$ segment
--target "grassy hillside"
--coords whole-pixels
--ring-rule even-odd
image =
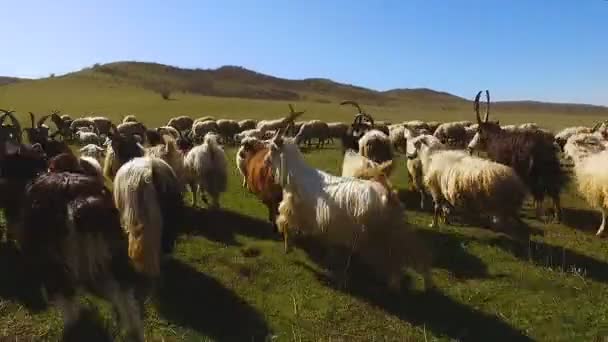
[[[14,83],[21,81],[21,79],[13,77],[4,77],[0,76],[0,86],[1,86]]]
[[[339,106],[339,102],[345,99],[356,99],[379,120],[397,122],[414,119],[433,120],[474,120],[471,102],[449,94],[426,89],[399,89],[383,92],[337,83],[323,79],[288,80],[265,75],[237,67],[224,67],[213,70],[191,70],[150,63],[120,62],[96,66],[59,77],[24,81],[0,87],[0,108],[12,108],[22,113],[27,111],[44,112],[55,109],[78,116],[88,113],[98,113],[117,118],[125,114],[135,114],[154,125],[165,123],[172,116],[186,114],[196,117],[207,115],[232,118],[267,118],[278,117],[284,113],[288,103],[295,103],[298,108],[306,109],[308,118],[351,121],[353,109]],[[494,103],[492,117],[506,123],[535,121],[549,128],[557,128],[573,124],[589,124],[608,115],[608,108],[595,106],[539,103],[535,102]],[[165,91],[170,92],[170,100],[164,100],[159,93]]]

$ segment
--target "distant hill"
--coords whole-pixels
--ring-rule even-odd
[[[0,86],[15,83],[20,81],[23,79],[12,77],[6,77],[0,76]]]
[[[119,119],[125,114],[135,114],[145,117],[146,122],[164,124],[170,116],[186,114],[194,117],[210,115],[229,118],[269,118],[284,115],[288,102],[308,111],[306,117],[337,121],[350,121],[355,110],[351,107],[339,106],[340,102],[348,99],[357,101],[377,119],[398,122],[415,119],[430,120],[475,120],[471,101],[448,93],[425,88],[399,89],[380,91],[320,78],[311,78],[296,80],[275,77],[236,66],[225,66],[215,69],[188,69],[155,63],[139,62],[115,62],[106,64],[100,64],[63,75],[33,80],[9,78],[0,78],[0,108],[12,108],[23,114],[31,111],[43,113],[56,109],[75,115],[85,115],[89,113],[100,113]],[[529,101],[512,101],[492,103],[492,119],[499,119],[501,123],[536,122],[544,126],[556,128],[574,124],[591,124],[608,117],[608,107],[579,104],[548,103]]]

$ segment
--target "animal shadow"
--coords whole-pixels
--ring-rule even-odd
[[[5,275],[0,283],[0,297],[18,302],[32,312],[39,312],[44,310],[49,306],[42,296],[41,287],[41,283],[31,276],[30,272],[24,272],[26,266],[15,244],[11,242],[0,242],[0,273]]]
[[[79,318],[73,325],[64,331],[61,341],[66,342],[78,342],[82,341],[99,342],[111,342],[115,340],[109,333],[109,328],[104,323],[100,315],[96,312],[88,308],[83,308]]]
[[[257,341],[263,341],[271,331],[261,314],[232,291],[226,288],[216,280],[188,265],[177,260],[169,259],[164,269],[164,284],[159,290],[156,302],[158,312],[164,317],[177,324],[188,327],[210,337],[214,340]]]
[[[321,256],[324,248],[310,240],[302,240],[298,243],[310,256],[313,261],[330,270],[327,274],[306,265],[302,265],[315,275],[319,281],[329,287],[360,299],[380,308],[393,315],[416,326],[431,330],[435,335],[448,336],[452,339],[463,341],[533,341],[528,336],[495,316],[481,312],[456,301],[436,290],[424,292],[411,290],[403,290],[399,292],[390,291],[383,281],[369,275],[374,274],[370,268],[359,261],[356,257],[352,258],[349,270],[349,276],[347,282],[337,282],[330,265],[323,261],[328,259]],[[466,256],[465,252],[458,252],[458,258],[476,269],[473,275],[483,276],[487,271],[480,260],[476,260],[474,256]],[[453,240],[447,237],[431,233],[424,238],[431,239],[435,246],[442,245],[453,251],[459,243],[458,239]],[[447,262],[447,254],[439,258],[439,267],[453,268],[457,261]],[[453,273],[465,277],[472,275],[462,270],[458,270]],[[403,279],[407,282],[412,279]]]
[[[595,234],[601,222],[601,214],[596,211],[577,208],[562,208],[562,223],[567,226],[574,229],[593,234]]]
[[[279,235],[275,233],[273,227],[269,222],[241,214],[237,212],[222,209],[212,210],[201,208],[195,208],[187,207],[187,227],[186,232],[203,236],[210,240],[224,243],[228,245],[238,246],[239,244],[234,237],[238,234],[253,237],[259,239],[266,239],[275,240],[279,239]]]

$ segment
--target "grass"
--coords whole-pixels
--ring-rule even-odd
[[[444,226],[439,229],[426,228],[431,219],[429,213],[416,210],[415,196],[408,192],[404,168],[400,167],[393,177],[409,207],[407,221],[417,229],[434,255],[434,277],[439,289],[436,293],[426,294],[420,291],[420,279],[411,276],[412,284],[399,295],[389,295],[385,288],[368,280],[363,268],[357,268],[346,290],[328,279],[324,265],[306,244],[285,255],[281,244],[265,221],[266,210],[254,197],[242,190],[236,169],[230,169],[229,190],[222,198],[223,211],[213,214],[203,210],[193,210],[185,233],[181,236],[174,257],[165,266],[167,286],[146,305],[145,322],[147,335],[157,340],[192,341],[206,340],[229,341],[258,341],[274,336],[280,341],[340,340],[485,341],[547,340],[556,341],[588,341],[608,336],[607,314],[608,248],[603,240],[595,237],[592,230],[598,222],[598,215],[590,211],[570,192],[564,195],[565,219],[564,225],[546,225],[531,219],[532,211],[527,207],[524,213],[527,222],[538,231],[527,246],[519,246],[503,235],[479,227],[461,226]],[[0,246],[0,272],[5,275],[0,285],[0,336],[52,340],[61,338],[61,319],[54,308],[31,309],[26,303],[35,293],[19,282],[17,261],[7,244]],[[87,340],[116,336],[118,332],[108,305],[93,298],[83,297],[82,301],[89,310],[84,321]],[[341,157],[336,149],[307,153],[307,160],[317,167],[336,173],[340,170]],[[231,160],[235,152],[230,149],[227,155]]]
[[[348,288],[337,287],[329,278],[322,261],[310,245],[301,245],[285,256],[282,245],[266,221],[266,209],[256,198],[242,189],[236,169],[231,167],[228,191],[222,198],[222,211],[215,213],[193,209],[173,257],[164,267],[167,281],[165,288],[146,304],[145,325],[147,336],[157,341],[258,341],[273,339],[280,341],[456,341],[599,341],[608,338],[608,247],[604,240],[594,237],[594,229],[599,223],[599,215],[590,209],[570,189],[561,197],[565,208],[563,225],[544,224],[532,219],[532,211],[528,204],[522,214],[535,233],[527,246],[518,245],[503,235],[475,226],[452,225],[430,230],[430,213],[416,209],[418,198],[408,190],[403,159],[393,178],[407,207],[407,223],[415,227],[434,256],[433,276],[438,286],[438,292],[426,294],[420,291],[420,279],[408,273],[409,284],[400,295],[391,295],[384,287],[369,280],[363,267],[356,267]],[[171,100],[164,100],[155,92],[131,80],[87,70],[76,74],[37,81],[24,81],[0,87],[0,107],[17,109],[21,116],[29,110],[40,114],[55,108],[77,116],[83,113],[103,113],[116,120],[127,114],[135,114],[149,126],[165,124],[169,117],[183,114],[236,118],[263,118],[278,117],[285,113],[287,101],[217,97],[172,91]],[[0,243],[0,340],[57,340],[62,338],[62,320],[56,309],[41,305],[36,290],[29,289],[21,278],[18,255],[5,243]],[[409,93],[388,104],[365,106],[380,120],[401,121],[414,119],[435,120],[474,119],[469,103],[459,100],[438,100],[426,91],[420,96]],[[550,129],[595,122],[604,109],[587,110],[583,107],[504,104],[496,106],[493,117],[505,123],[536,122]],[[63,336],[66,340],[97,341],[111,340],[120,335],[107,303],[84,295],[81,299],[87,310],[79,336]],[[300,92],[295,108],[307,110],[306,118],[351,121],[352,109],[339,107],[339,93]],[[312,165],[336,174],[340,172],[341,156],[335,148],[307,153],[306,158]],[[234,160],[234,149],[227,149],[228,160]],[[315,86],[323,89],[325,80]]]

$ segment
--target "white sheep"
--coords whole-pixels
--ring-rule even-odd
[[[295,137],[296,141],[299,143],[305,143],[309,148],[312,144],[312,139],[317,139],[317,148],[322,147],[329,138],[329,128],[328,124],[322,121],[318,120],[311,120],[311,121],[303,123]]]
[[[373,161],[378,164],[394,159],[394,153],[390,138],[384,133],[375,129],[373,129],[366,132],[358,141],[359,149],[359,154]],[[389,175],[392,171],[392,166],[389,172]]]
[[[89,144],[79,149],[80,155],[82,157],[89,157],[95,159],[101,164],[105,156],[106,149],[103,148],[95,144]]]
[[[164,135],[169,135],[171,136],[176,140],[180,138],[180,133],[175,127],[171,126],[163,126],[156,129],[156,130],[161,136]]]
[[[237,143],[241,143],[244,139],[250,137],[258,139],[264,139],[265,135],[266,134],[262,131],[258,129],[250,129],[241,132],[235,135],[235,140]]]
[[[435,203],[435,210],[431,227],[436,227],[440,212],[447,206],[465,210],[470,213],[488,213],[497,218],[502,227],[508,221],[515,222],[517,226],[521,226],[518,214],[526,194],[525,186],[512,168],[495,162],[468,155],[465,151],[457,150],[445,150],[446,146],[435,137],[430,135],[423,135],[408,141],[408,155],[412,157],[419,156],[422,164],[425,186],[431,194]]]
[[[187,180],[193,195],[193,205],[197,206],[197,193],[201,191],[201,197],[206,204],[208,202],[203,192],[203,190],[211,196],[211,208],[219,208],[219,200],[220,194],[226,191],[227,183],[227,165],[225,153],[223,149],[217,141],[218,135],[211,133],[205,135],[202,144],[191,149],[186,156],[184,162]]]
[[[208,120],[204,121],[195,121],[192,127],[193,138],[198,144],[202,141],[207,133],[212,132],[218,133],[218,126],[216,121],[212,120]]]
[[[89,132],[77,131],[76,134],[78,141],[81,145],[95,144],[96,145],[100,144],[101,141],[99,136],[95,133],[93,132]]]
[[[414,266],[424,277],[426,287],[432,286],[429,259],[424,256],[425,251],[404,221],[404,210],[396,195],[387,185],[383,173],[379,173],[379,179],[367,180],[349,177],[338,177],[308,166],[297,146],[294,142],[284,138],[280,133],[270,141],[270,151],[267,157],[272,166],[276,181],[283,189],[283,198],[279,207],[279,216],[276,221],[279,231],[283,233],[286,251],[288,247],[288,231],[298,228],[304,234],[315,235],[330,245],[345,247],[361,256],[362,261],[370,265],[373,272],[388,279],[390,287],[400,287],[401,269],[407,260],[414,260]]]
[[[588,204],[595,208],[599,209],[602,215],[602,221],[596,233],[598,236],[602,234],[605,228],[608,209],[608,173],[605,171],[608,166],[608,154],[607,143],[594,134],[586,133],[572,135],[568,140],[564,148],[565,153],[574,160],[574,173],[578,191]]]

